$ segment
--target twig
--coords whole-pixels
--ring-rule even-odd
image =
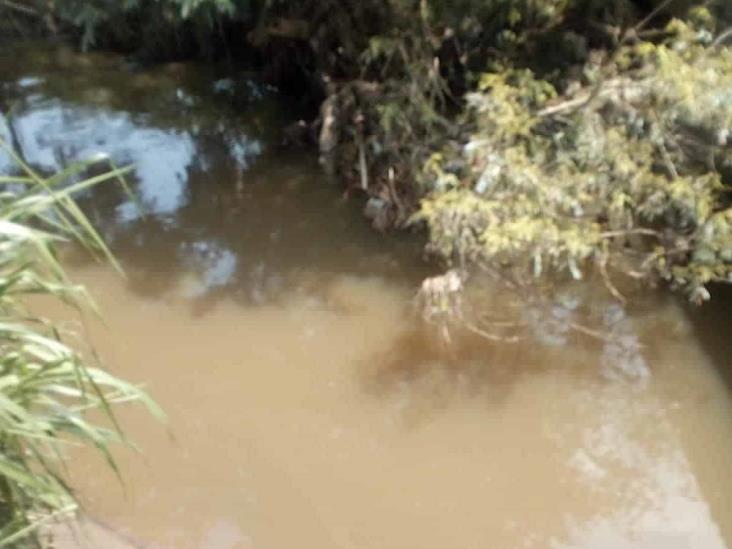
[[[637,35],[641,30],[644,27],[652,20],[662,11],[667,8],[667,7],[676,0],[666,0],[660,4],[653,10],[642,20],[634,27],[633,27],[629,33],[626,33],[626,38],[630,38],[631,33]]]
[[[577,107],[581,107],[588,99],[587,95],[569,100],[560,103],[543,109],[537,112],[537,116],[542,117],[551,116],[567,110],[571,110]]]
[[[22,5],[15,2],[11,0],[0,0],[0,6],[4,6],[12,10],[28,15],[35,17],[41,17],[41,15],[36,9],[29,6]]]
[[[683,246],[678,248],[668,249],[663,249],[649,254],[647,258],[643,261],[641,265],[641,269],[647,269],[651,264],[655,260],[664,256],[681,255],[691,252],[692,248],[689,246]]]
[[[600,65],[601,75],[586,100],[576,105],[572,105],[575,112],[591,104],[601,94],[607,83],[602,76],[602,70],[615,60],[622,47],[632,38],[637,37],[640,31],[663,10],[676,0],[664,0],[642,20],[632,28],[625,31],[612,52]]]
[[[630,84],[640,82],[627,79],[615,78],[614,79],[603,81],[601,86],[596,86],[589,92],[585,90],[580,96],[561,102],[538,111],[536,115],[540,117],[546,117],[551,116],[568,111],[576,111],[589,104],[598,97],[606,95],[616,90],[627,88]]]
[[[608,290],[621,304],[626,305],[627,300],[612,282],[607,270],[607,263],[608,257],[604,253],[598,262],[598,267],[604,284]]]
[[[514,344],[519,342],[521,338],[517,336],[508,336],[508,337],[495,334],[486,331],[466,321],[463,321],[463,325],[470,331],[488,340],[493,341],[504,343],[509,343]]]
[[[712,43],[710,47],[711,49],[715,49],[722,45],[722,43],[732,36],[732,26],[721,33]]]
[[[660,238],[662,235],[657,231],[652,229],[642,228],[635,228],[635,229],[608,231],[599,234],[600,238],[606,239],[613,238],[635,234],[642,235],[652,236]]]
[[[398,215],[398,219],[403,219],[409,216],[405,216],[405,213],[408,213],[406,208],[399,197],[398,193],[395,187],[394,169],[390,167],[388,171],[388,175],[387,180],[388,184],[388,188],[391,199],[397,209]]]
[[[613,342],[612,338],[608,336],[597,330],[592,329],[580,324],[573,322],[571,322],[567,325],[573,330],[596,339],[607,342]]]
[[[660,149],[664,162],[669,173],[674,179],[678,179],[679,175],[678,171],[662,139],[659,144]]]
[[[367,191],[369,186],[368,168],[366,159],[365,150],[362,140],[359,140],[358,150],[359,158],[359,169],[360,173],[361,185],[362,190]]]

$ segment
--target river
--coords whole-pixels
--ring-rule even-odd
[[[8,46],[0,54],[0,102],[13,116],[0,119],[0,136],[15,142],[30,164],[50,172],[73,160],[105,152],[118,165],[134,164],[131,180],[138,203],[112,183],[81,197],[81,202],[122,263],[128,276],[74,256],[68,259],[73,277],[88,286],[103,312],[105,326],[90,321],[88,328],[110,371],[144,385],[170,416],[166,427],[135,408],[119,410],[126,433],[142,451],[117,451],[124,483],[120,483],[94,452],[74,451],[69,455],[69,475],[85,506],[82,529],[58,540],[63,549],[122,547],[189,549],[487,549],[721,549],[732,546],[732,405],[728,299],[696,311],[662,292],[646,295],[625,312],[597,287],[581,297],[608,319],[625,344],[601,344],[560,332],[509,345],[475,339],[447,352],[415,318],[412,299],[421,279],[435,271],[422,260],[420,236],[378,235],[361,215],[360,204],[327,181],[310,155],[282,149],[275,130],[299,110],[252,74],[221,66],[176,63],[148,69],[109,54],[78,54],[65,47],[37,45]],[[0,170],[9,169],[8,159],[0,155]],[[81,330],[73,318],[66,327]]]

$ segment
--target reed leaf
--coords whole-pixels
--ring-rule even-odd
[[[101,159],[73,163],[59,173],[46,177],[34,170],[7,144],[0,140],[0,145],[15,161],[19,172],[0,175],[0,547],[38,547],[41,543],[37,530],[49,521],[71,516],[78,506],[73,492],[64,480],[64,450],[71,446],[85,445],[96,448],[114,472],[120,475],[110,447],[116,443],[128,443],[111,409],[117,403],[139,402],[157,418],[164,419],[163,411],[139,387],[121,380],[94,366],[69,344],[59,328],[52,321],[28,313],[25,302],[28,296],[38,295],[64,302],[80,309],[93,308],[93,303],[84,289],[70,281],[59,258],[58,247],[72,241],[89,251],[94,257],[105,260],[121,273],[121,268],[104,242],[76,202],[75,197],[103,182],[116,181],[129,191],[123,177],[130,168],[118,168],[109,163],[109,169],[101,174],[85,176]]]

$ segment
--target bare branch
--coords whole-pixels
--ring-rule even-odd
[[[14,11],[35,17],[41,17],[41,15],[35,8],[28,6],[20,4],[11,0],[0,0],[0,6],[3,6]]]
[[[713,49],[720,47],[724,42],[732,36],[732,26],[721,33],[712,43],[710,47]]]
[[[575,97],[537,111],[536,115],[540,117],[547,117],[570,111],[575,112],[590,104],[599,97],[606,97],[615,92],[629,91],[636,91],[642,88],[642,81],[633,81],[627,78],[616,78],[600,82],[590,90],[585,89]]]
[[[615,238],[623,236],[634,235],[643,235],[652,236],[660,238],[662,236],[660,232],[652,229],[642,228],[634,228],[634,229],[607,231],[599,234],[600,238],[606,239]]]
[[[604,284],[608,290],[618,301],[624,305],[627,305],[627,300],[612,282],[607,269],[608,256],[604,253],[598,262],[598,268]]]
[[[467,321],[463,321],[463,326],[473,333],[491,341],[514,344],[519,342],[522,339],[518,336],[504,336],[488,332],[478,327]]]
[[[633,35],[639,32],[655,18],[659,14],[665,9],[671,5],[675,0],[666,0],[660,4],[653,10],[642,20],[636,25],[631,29]],[[632,34],[626,32],[626,37],[628,37]]]

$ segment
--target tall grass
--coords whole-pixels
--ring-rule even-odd
[[[83,179],[92,162],[78,163],[53,176],[45,177],[33,170],[5,143],[0,140],[0,145],[17,163],[19,175],[0,175],[0,547],[40,547],[39,527],[61,516],[73,514],[79,505],[71,488],[63,478],[63,457],[66,445],[77,444],[95,447],[117,471],[109,446],[125,440],[110,408],[114,403],[140,401],[154,414],[161,417],[161,412],[144,392],[96,367],[66,342],[62,333],[54,323],[31,313],[25,305],[29,296],[38,295],[60,300],[77,307],[89,305],[91,301],[84,289],[69,280],[59,259],[58,248],[64,243],[73,241],[119,268],[102,240],[73,199],[78,193],[102,182],[122,178],[126,170],[114,169]],[[92,410],[102,411],[93,415],[98,421],[89,418]]]

